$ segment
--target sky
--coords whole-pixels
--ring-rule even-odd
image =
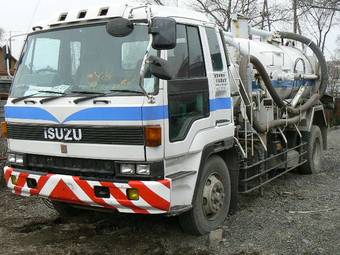
[[[32,26],[41,21],[47,21],[54,17],[56,13],[60,13],[67,10],[74,9],[85,9],[90,6],[97,5],[101,5],[105,6],[111,3],[127,2],[123,0],[0,0],[0,26],[7,32],[6,35],[9,35],[9,31],[12,31],[12,34],[26,33],[31,31]],[[340,30],[339,27],[334,29],[331,32],[326,45],[327,48],[325,53],[328,58],[336,47],[336,41],[337,35],[340,35]],[[22,42],[19,37],[13,43],[14,57],[19,55]],[[179,0],[180,7],[187,6],[184,2],[189,2],[184,0]],[[170,2],[176,2],[176,0],[167,0]]]

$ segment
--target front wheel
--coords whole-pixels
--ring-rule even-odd
[[[222,158],[218,156],[212,156],[206,163],[203,169],[197,184],[197,186],[193,200],[193,208],[188,212],[179,216],[179,221],[184,232],[195,235],[202,235],[208,233],[222,225],[226,218],[229,210],[231,197],[231,183],[228,169]]]

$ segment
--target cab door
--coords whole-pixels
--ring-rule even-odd
[[[210,97],[211,93],[207,74],[210,68],[206,64],[202,38],[204,35],[204,31],[202,27],[189,25],[177,24],[177,46],[172,50],[167,51],[167,59],[173,71],[174,76],[173,80],[167,82],[164,101],[167,102],[168,117],[165,121],[165,158],[167,159],[176,157],[187,154],[195,136],[202,131],[213,127],[213,122],[211,116],[211,108]]]

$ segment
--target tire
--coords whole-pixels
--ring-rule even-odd
[[[68,218],[77,216],[83,213],[83,210],[76,208],[69,204],[61,202],[53,201],[51,201],[51,203],[54,209],[57,211],[61,218]]]
[[[3,168],[5,167],[6,163],[6,161],[2,161],[4,162],[0,163],[0,189],[4,188],[6,185],[6,184],[4,177],[4,172]]]
[[[184,232],[194,235],[203,235],[208,233],[222,225],[228,215],[231,198],[231,184],[229,171],[224,161],[218,156],[213,156],[207,160],[198,180],[193,200],[193,208],[189,211],[179,216],[179,223]]]
[[[320,128],[317,126],[313,125],[311,131],[303,134],[303,141],[307,142],[307,152],[306,156],[307,162],[301,166],[297,171],[301,174],[314,174],[320,172],[321,168],[321,160],[323,149],[322,145],[323,145],[322,133],[321,132]]]
[[[2,169],[0,169],[0,189],[4,188],[5,186],[4,174]]]

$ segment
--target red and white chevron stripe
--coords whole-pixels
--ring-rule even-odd
[[[45,175],[37,175],[15,170],[9,167],[4,167],[4,174],[7,185],[15,194],[23,196],[39,196],[54,200],[87,206],[102,207],[115,210],[124,213],[151,214],[162,214],[170,211],[171,180],[166,179],[159,181],[130,181],[127,183],[120,183],[91,181],[83,180],[79,177],[64,175],[51,174]],[[110,198],[100,198],[95,195],[94,186],[101,186],[108,187],[110,191]],[[140,199],[136,201],[129,200],[126,194],[126,190],[130,188],[135,188],[139,190]],[[37,187],[32,189],[27,186],[27,178],[35,179],[37,183]],[[18,178],[16,185],[12,185],[11,176],[14,176]]]

